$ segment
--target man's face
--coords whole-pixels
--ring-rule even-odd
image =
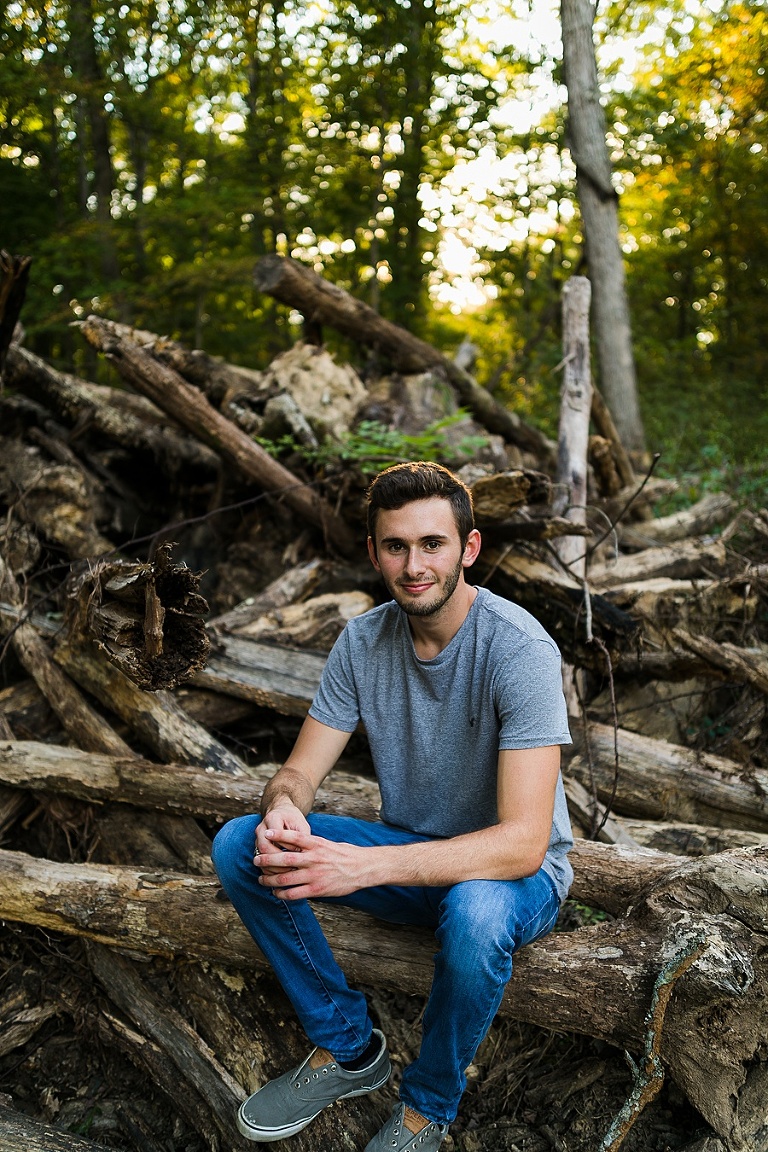
[[[473,563],[479,550],[480,534],[473,530],[463,550],[451,504],[441,496],[410,502],[400,509],[379,511],[376,526],[376,542],[368,540],[369,554],[375,568],[380,572],[389,593],[406,613],[412,616],[433,616],[449,601],[463,577],[463,569]]]

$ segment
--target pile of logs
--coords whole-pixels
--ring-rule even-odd
[[[564,397],[580,393],[593,434],[582,433],[583,476],[577,477],[564,416],[559,448],[480,389],[470,372],[292,262],[271,257],[257,268],[257,286],[306,315],[308,337],[263,372],[246,370],[94,316],[82,322],[83,364],[93,364],[94,349],[117,369],[111,386],[66,374],[7,339],[0,407],[0,608],[4,677],[0,698],[0,918],[82,940],[84,960],[100,993],[97,1026],[102,1038],[130,1055],[212,1150],[244,1148],[231,1119],[236,1102],[303,1049],[284,1002],[253,976],[266,966],[213,877],[208,850],[217,824],[258,806],[260,792],[312,699],[327,652],[346,622],[382,595],[364,559],[363,473],[356,463],[311,469],[297,453],[278,463],[258,442],[287,433],[305,446],[338,436],[364,417],[412,432],[464,406],[466,430],[486,435],[485,450],[447,459],[471,484],[484,545],[474,579],[531,610],[558,641],[568,668],[574,744],[565,759],[566,788],[576,831],[574,901],[606,915],[524,949],[504,999],[501,1016],[596,1038],[639,1055],[633,1093],[602,1144],[617,1149],[667,1075],[696,1109],[708,1134],[688,1146],[711,1152],[768,1148],[768,722],[768,515],[714,493],[675,515],[653,516],[654,504],[675,487],[627,459],[599,395],[572,374],[584,359],[566,347]],[[382,925],[348,911],[322,909],[323,924],[349,976],[371,988],[420,997],[428,988],[433,943],[421,931]],[[364,1147],[385,1112],[381,1099],[353,1103],[294,1138],[296,1152]],[[374,816],[378,802],[363,735],[317,798],[321,810]],[[89,1149],[94,1144],[9,1108],[0,1108],[0,1147]],[[54,1011],[44,1002],[0,1005],[0,1056],[27,1046]],[[318,345],[320,324],[372,349],[391,372],[365,382]],[[174,1005],[146,977],[148,959],[173,971]]]

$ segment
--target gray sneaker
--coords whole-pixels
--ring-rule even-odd
[[[392,1117],[366,1146],[365,1152],[437,1152],[448,1132],[448,1125],[440,1125],[432,1121],[417,1134],[412,1133],[404,1124],[405,1105],[401,1103],[395,1107]]]
[[[366,1094],[382,1086],[389,1077],[391,1069],[384,1036],[375,1028],[374,1033],[381,1041],[381,1052],[370,1065],[360,1071],[347,1071],[333,1059],[315,1069],[310,1067],[310,1060],[316,1049],[296,1068],[269,1082],[246,1100],[239,1109],[237,1123],[239,1130],[247,1139],[257,1142],[272,1142],[284,1139],[301,1131],[326,1107],[338,1100]]]

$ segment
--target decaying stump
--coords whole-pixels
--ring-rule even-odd
[[[152,691],[173,688],[191,678],[205,665],[210,645],[203,618],[208,612],[208,604],[198,592],[201,574],[171,562],[172,544],[159,545],[151,563],[133,563],[101,560],[77,575],[72,582],[69,599],[69,626],[74,635],[90,637],[101,651],[138,687]]]

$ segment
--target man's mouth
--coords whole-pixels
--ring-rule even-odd
[[[410,583],[401,582],[399,586],[405,591],[411,594],[417,594],[434,586],[434,582]]]

